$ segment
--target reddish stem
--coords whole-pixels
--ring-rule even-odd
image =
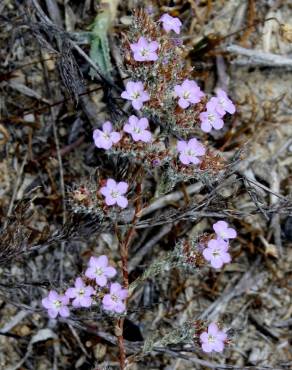
[[[141,197],[142,187],[140,183],[136,186],[137,198],[135,212],[132,225],[127,234],[124,241],[120,243],[120,252],[121,256],[122,266],[123,281],[124,287],[128,289],[129,286],[128,259],[129,246],[131,242],[132,238],[135,233],[135,226],[137,222],[139,213],[142,208]],[[118,333],[117,337],[118,341],[118,345],[120,354],[120,358],[119,358],[121,370],[125,369],[126,357],[126,353],[124,343],[123,331],[124,327],[124,318],[120,318],[117,323],[117,329]],[[127,299],[125,303],[127,306]]]

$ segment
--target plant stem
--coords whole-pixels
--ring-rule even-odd
[[[135,226],[137,222],[139,213],[142,208],[141,200],[141,196],[142,188],[141,183],[138,183],[136,189],[137,197],[135,211],[133,222],[131,227],[128,231],[124,241],[120,243],[120,250],[122,265],[123,283],[125,288],[128,289],[129,285],[128,258],[129,246],[131,242],[132,238],[135,233]],[[119,362],[120,360],[120,366],[121,370],[125,370],[126,358],[126,353],[124,343],[123,331],[124,327],[124,318],[120,318],[117,323],[117,334],[118,344],[120,355]],[[125,303],[127,306],[127,299]]]

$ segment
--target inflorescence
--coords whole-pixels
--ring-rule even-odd
[[[127,82],[120,98],[130,102],[135,112],[126,119],[115,124],[109,121],[104,122],[101,129],[94,129],[93,136],[95,146],[112,154],[123,151],[129,154],[137,153],[134,157],[142,159],[142,152],[146,152],[144,164],[149,164],[155,167],[167,164],[171,167],[173,172],[178,171],[188,175],[208,167],[208,163],[212,163],[212,155],[199,138],[192,135],[196,131],[200,136],[223,128],[225,114],[235,114],[235,106],[223,89],[218,89],[215,96],[209,98],[201,89],[197,82],[190,78],[190,71],[184,65],[184,47],[181,39],[171,36],[172,31],[177,35],[181,33],[182,22],[178,19],[165,13],[156,23],[141,13],[136,16],[132,30],[125,42],[125,60],[131,80]],[[61,294],[52,289],[41,304],[47,309],[49,317],[55,318],[59,316],[67,318],[70,314],[70,305],[74,308],[89,308],[99,304],[104,310],[120,315],[126,312],[126,300],[130,293],[117,282],[109,282],[117,273],[116,269],[109,265],[107,256],[103,255],[99,257],[91,257],[84,275],[76,278],[74,285]],[[201,244],[200,256],[214,268],[219,269],[232,260],[229,251],[229,240],[237,237],[236,231],[228,226],[227,222],[220,220],[213,225],[214,233]],[[117,206],[123,209],[129,206],[127,195],[129,183],[108,178],[103,183],[98,192],[104,197],[103,202],[105,207]],[[227,339],[226,332],[219,329],[217,324],[213,322],[208,326],[207,330],[198,334],[203,352],[222,352]],[[83,189],[78,192],[78,200],[87,206],[90,202],[88,190]],[[176,138],[175,151],[169,150],[163,142],[172,133]],[[163,31],[158,27],[158,23],[162,24]],[[153,126],[157,127],[152,133],[151,129]],[[120,128],[115,130],[114,125]],[[160,125],[158,131],[157,121]]]

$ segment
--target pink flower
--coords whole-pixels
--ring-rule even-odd
[[[213,223],[213,228],[218,237],[225,240],[232,239],[236,238],[237,234],[235,230],[236,229],[230,228],[228,227],[228,223],[224,221],[219,221],[214,224]]]
[[[191,80],[186,79],[182,84],[183,85],[175,85],[174,89],[176,96],[180,98],[179,99],[178,103],[181,108],[186,109],[191,104],[195,104],[199,102],[204,95],[204,94],[200,89],[196,82]]]
[[[132,105],[136,110],[140,110],[142,107],[144,102],[151,100],[149,95],[144,89],[143,83],[140,81],[137,82],[127,82],[126,87],[126,91],[124,91],[120,96],[124,99],[130,100],[132,101]]]
[[[227,242],[222,239],[218,238],[219,239],[211,239],[208,243],[208,247],[203,250],[203,255],[206,260],[210,262],[212,267],[216,268],[220,268],[224,265],[222,264],[228,263],[231,261],[231,257],[229,253],[228,252],[228,246],[229,248],[228,242]]]
[[[217,110],[212,110],[210,106],[208,107],[209,102],[207,105],[207,111],[205,112],[200,113],[199,117],[201,121],[201,130],[207,133],[210,132],[213,128],[217,130],[221,129],[224,125],[224,122],[221,117],[216,111]]]
[[[180,22],[179,18],[170,16],[170,15],[166,13],[162,15],[162,17],[158,20],[162,22],[163,22],[163,27],[164,29],[167,33],[171,31],[172,30],[177,34],[181,33],[180,32],[180,29],[182,25],[181,20]]]
[[[47,297],[43,299],[42,300],[42,305],[48,310],[48,314],[50,318],[55,318],[59,315],[58,314],[62,317],[68,317],[70,314],[69,310],[67,306],[69,303],[69,298],[64,295],[59,295],[56,291],[52,290],[53,291],[50,291]]]
[[[65,293],[65,295],[69,298],[74,299],[72,303],[73,307],[90,307],[92,303],[92,300],[91,295],[93,295],[95,291],[94,291],[93,287],[89,286],[86,286],[82,279],[78,277],[75,282],[75,287],[70,288],[69,287]]]
[[[198,156],[202,156],[204,155],[206,151],[204,146],[195,138],[188,140],[188,142],[184,141],[178,141],[177,145],[177,149],[180,154],[179,157],[180,161],[184,164],[187,165],[191,163],[196,164],[200,163]]]
[[[126,182],[122,182],[116,183],[116,181],[112,179],[108,179],[106,185],[100,189],[101,194],[106,197],[105,198],[105,203],[109,206],[115,205],[116,204],[122,208],[126,208],[128,204],[128,202],[127,198],[123,196],[127,191],[128,187],[128,185]]]
[[[110,293],[105,295],[102,301],[104,309],[118,313],[123,313],[126,309],[125,303],[122,301],[127,298],[128,294],[128,290],[127,289],[123,289],[121,285],[118,283],[112,283],[110,287]]]
[[[130,44],[130,47],[134,54],[134,59],[141,62],[146,61],[155,61],[159,58],[155,51],[159,48],[159,43],[155,41],[152,41],[148,42],[144,37],[140,37],[137,43]]]
[[[200,339],[203,352],[209,353],[213,351],[218,352],[222,352],[224,348],[225,340],[226,342],[227,337],[226,333],[224,331],[220,331],[216,323],[212,323],[208,326],[208,330],[200,335]]]
[[[112,123],[108,121],[102,125],[102,130],[96,129],[95,129],[93,133],[93,137],[96,147],[101,148],[106,150],[111,148],[113,144],[115,144],[120,141],[121,137],[121,134],[117,132],[113,131]]]
[[[151,132],[147,130],[145,129],[147,129],[149,125],[148,120],[147,118],[143,118],[139,119],[139,118],[133,115],[129,117],[129,119],[128,123],[124,125],[124,131],[130,134],[135,142],[136,141],[150,142],[152,138]]]
[[[106,255],[101,255],[103,256],[97,257],[92,256],[89,261],[89,266],[85,272],[85,276],[86,276],[91,279],[95,279],[96,283],[101,287],[104,287],[107,283],[107,279],[115,276],[117,272],[116,269],[108,265],[108,259]]]
[[[231,114],[234,114],[236,109],[234,104],[233,103],[228,97],[225,91],[221,89],[217,89],[217,96],[210,99],[210,100],[207,104],[207,110],[208,108],[208,104],[211,109],[216,111],[222,118],[226,113],[227,112]]]

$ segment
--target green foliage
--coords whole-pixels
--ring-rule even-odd
[[[106,9],[99,13],[96,17],[92,25],[90,40],[90,58],[100,67],[102,74],[108,78],[110,78],[112,67],[110,57],[110,51],[108,39],[108,32],[111,25],[111,15],[109,9]],[[96,75],[96,72],[92,68],[89,73],[93,79]]]
[[[195,328],[193,322],[186,322],[179,328],[172,330],[168,333],[162,337],[156,332],[151,335],[145,340],[143,348],[143,352],[150,352],[155,347],[167,347],[168,345],[181,343],[192,342],[195,334]]]

